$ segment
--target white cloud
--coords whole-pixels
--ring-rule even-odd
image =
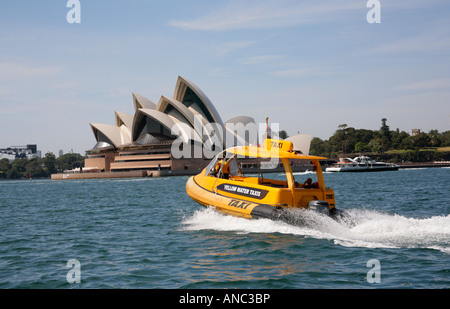
[[[265,63],[273,60],[282,58],[282,55],[262,55],[258,56],[254,56],[242,58],[241,58],[236,61],[240,64],[248,65],[255,64]]]
[[[398,53],[421,52],[433,51],[448,50],[450,47],[450,39],[446,31],[440,31],[436,33],[420,35],[408,38],[396,40],[379,46],[371,50],[370,52],[375,53]]]
[[[411,83],[397,86],[393,89],[400,90],[435,90],[442,89],[446,90],[450,89],[450,78],[440,78],[442,79],[437,79],[427,80]]]
[[[336,18],[336,12],[358,9],[365,9],[365,1],[356,1],[330,0],[317,2],[283,1],[265,0],[267,1],[230,1],[226,6],[220,7],[208,14],[192,20],[172,20],[169,24],[174,27],[190,30],[223,31],[240,29],[271,28],[277,28],[295,25],[303,23],[313,23],[324,20],[328,21]]]
[[[277,77],[295,77],[306,76],[310,74],[311,74],[312,71],[310,69],[304,68],[295,68],[291,69],[288,69],[275,71],[270,74]]]
[[[274,71],[270,73],[272,76],[284,78],[287,77],[301,77],[322,76],[331,76],[337,74],[332,72],[337,68],[325,67],[297,67],[295,68],[284,69],[280,70]],[[344,73],[340,72],[339,74],[341,75]]]
[[[251,46],[255,43],[251,41],[235,41],[233,42],[227,42],[223,44],[220,44],[217,48],[218,53],[221,54],[227,54],[246,48]]]
[[[210,76],[219,77],[229,77],[234,75],[236,71],[237,70],[233,67],[212,67],[207,70],[207,74]]]
[[[31,66],[26,64],[11,62],[2,62],[0,65],[0,80],[17,80],[38,78],[49,77],[55,76],[62,71],[62,67],[52,66]]]

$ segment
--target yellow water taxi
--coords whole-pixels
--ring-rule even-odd
[[[338,212],[335,207],[335,198],[333,190],[325,186],[320,160],[325,160],[326,158],[302,154],[294,151],[292,142],[283,140],[265,139],[263,147],[249,146],[242,146],[229,148],[218,154],[200,174],[190,177],[186,184],[186,192],[193,200],[206,207],[213,207],[220,212],[249,219],[266,218],[283,220],[288,209],[312,209],[334,217]],[[292,160],[302,160],[313,167],[315,173],[307,174],[303,173],[294,175],[291,166]],[[280,179],[271,179],[265,178],[262,171],[269,166],[283,166],[286,178]],[[243,165],[247,166],[252,165],[257,167],[259,173],[246,176],[243,172]],[[300,176],[308,179],[296,181],[295,176]],[[317,177],[314,182],[311,177]]]

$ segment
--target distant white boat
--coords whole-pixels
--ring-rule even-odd
[[[369,157],[365,156],[358,156],[353,159],[349,158],[341,159],[341,161],[337,163],[330,167],[326,167],[326,172],[363,172],[386,171],[394,171],[399,169],[398,165],[392,163],[378,162],[375,161]]]

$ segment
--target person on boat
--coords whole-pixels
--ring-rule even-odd
[[[318,182],[312,182],[312,180],[313,179],[309,178],[304,182],[303,187],[306,188],[318,188],[319,186],[318,187]]]
[[[310,178],[306,178],[308,179],[304,182],[303,187],[306,188],[311,188],[312,186],[312,179]]]
[[[295,187],[298,188],[318,188],[318,183],[316,182],[313,183],[311,178],[309,178],[301,185],[300,183],[296,182],[295,183]]]
[[[222,164],[223,166],[221,172],[221,177],[225,179],[229,179],[230,171],[230,167],[228,162],[224,159],[223,159],[218,162],[217,163],[215,167],[215,171],[213,176],[216,176],[220,171]]]

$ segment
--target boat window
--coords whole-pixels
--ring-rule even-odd
[[[259,158],[254,158],[244,157],[242,160],[238,159],[239,157],[238,155],[234,160],[237,164],[236,171],[237,169],[238,173],[232,175],[237,175],[245,177],[258,177],[262,179],[261,164],[261,159]]]
[[[301,172],[293,173],[294,179],[296,183],[296,188],[311,188],[318,187],[318,179],[316,173],[311,171],[306,171],[308,172]],[[307,180],[310,179],[310,181]]]
[[[211,161],[206,168],[206,175],[204,176],[214,176],[215,174],[215,170],[216,164],[218,160],[219,156],[221,159],[223,156],[223,152],[221,152],[212,160]]]
[[[237,161],[236,156],[233,157],[228,160],[228,161],[230,169],[230,174],[236,176],[241,176],[241,173],[238,162]]]
[[[291,164],[294,172],[293,173],[296,188],[311,188],[318,187],[318,178],[316,173],[313,167],[313,162],[309,160],[294,160]],[[294,171],[297,169],[305,169],[306,167],[307,171],[299,172],[301,171]],[[307,181],[308,179],[312,179],[308,182]]]
[[[227,153],[226,151],[223,151],[217,155],[208,165],[206,169],[206,176],[220,177],[223,165],[221,163],[222,160],[224,160],[228,163],[229,169],[229,173],[236,176],[241,174],[240,170],[239,165],[236,159],[236,155],[231,153]],[[219,169],[218,168],[218,164],[220,164]]]

